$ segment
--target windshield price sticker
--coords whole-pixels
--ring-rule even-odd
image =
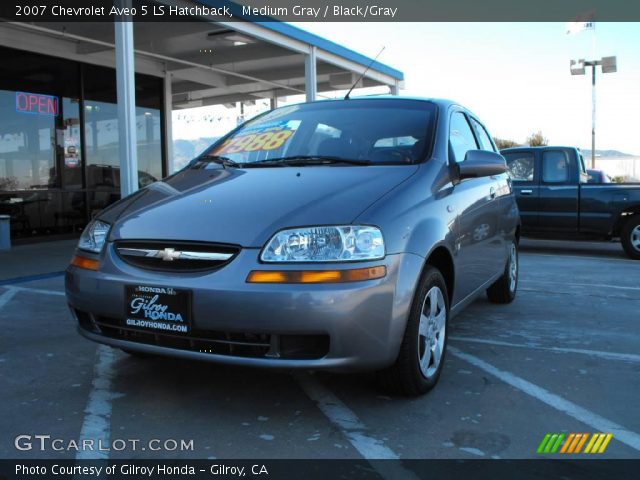
[[[291,139],[295,131],[290,129],[280,129],[278,130],[271,130],[263,132],[254,132],[234,137],[227,140],[219,147],[215,150],[215,155],[225,155],[237,153],[274,150],[282,147],[285,143]]]

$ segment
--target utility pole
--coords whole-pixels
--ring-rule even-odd
[[[572,75],[585,75],[585,71],[586,67],[591,67],[592,71],[591,79],[592,87],[592,117],[591,140],[591,168],[595,168],[595,143],[596,121],[596,72],[597,66],[601,66],[603,73],[613,73],[617,71],[617,61],[616,56],[610,56],[597,60],[588,60],[582,59],[570,61],[570,70]]]

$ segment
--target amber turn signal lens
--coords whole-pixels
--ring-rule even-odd
[[[71,260],[71,265],[73,265],[80,268],[97,271],[99,268],[99,261],[76,255],[74,255]]]
[[[340,270],[282,271],[257,270],[251,271],[246,280],[249,283],[286,283],[290,284],[299,283],[337,283],[362,281],[381,278],[386,275],[386,266],[377,266],[365,268]]]

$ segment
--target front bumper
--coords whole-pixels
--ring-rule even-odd
[[[345,370],[377,369],[391,365],[397,356],[408,316],[413,295],[424,259],[414,254],[389,255],[382,261],[352,264],[306,265],[266,265],[258,262],[258,249],[243,249],[232,262],[216,271],[189,273],[158,272],[132,266],[118,257],[112,244],[108,244],[102,257],[100,271],[92,271],[70,266],[67,270],[65,280],[68,303],[79,322],[80,333],[89,339],[123,349],[231,364],[273,367]],[[125,287],[128,283],[192,290],[192,333],[170,338],[163,334],[138,334],[116,328],[124,318],[125,304]],[[385,264],[388,274],[383,278],[358,282],[327,284],[246,284],[248,272],[258,269],[332,269],[370,267]],[[286,355],[279,351],[279,341],[291,343],[292,339],[319,340],[326,347],[323,352],[315,342],[313,348],[317,355]],[[239,347],[245,337],[268,343],[272,348],[254,349]],[[104,327],[104,321],[113,326]]]

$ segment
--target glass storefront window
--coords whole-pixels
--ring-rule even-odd
[[[79,146],[79,99],[28,92],[0,90],[0,184],[0,212],[12,216],[12,230],[16,235],[27,236],[32,234],[71,231],[81,228],[85,221],[86,214],[82,181],[82,167]],[[63,191],[67,189],[79,191],[75,193]]]
[[[10,214],[13,238],[56,233],[78,232],[94,214],[120,198],[120,187],[115,70],[0,47],[0,61],[3,65],[3,73],[0,77],[0,214]],[[136,74],[136,120],[140,187],[163,177],[161,114],[162,96],[162,79]]]
[[[26,94],[19,92],[0,90],[0,116],[2,120],[0,126],[0,190],[24,190],[54,186],[56,169],[56,151],[55,147],[56,123],[57,118],[53,115],[41,114],[36,112],[22,111],[17,109],[17,99]],[[38,94],[29,94],[37,102]]]
[[[120,198],[120,181],[118,139],[118,115],[115,94],[115,73],[111,70],[93,66],[86,67],[84,72],[86,97],[84,106],[85,136],[87,171],[87,186],[90,191],[88,198],[90,212],[94,214]],[[139,185],[143,187],[163,177],[162,164],[162,147],[160,103],[162,82],[158,79],[136,75],[136,127]]]

